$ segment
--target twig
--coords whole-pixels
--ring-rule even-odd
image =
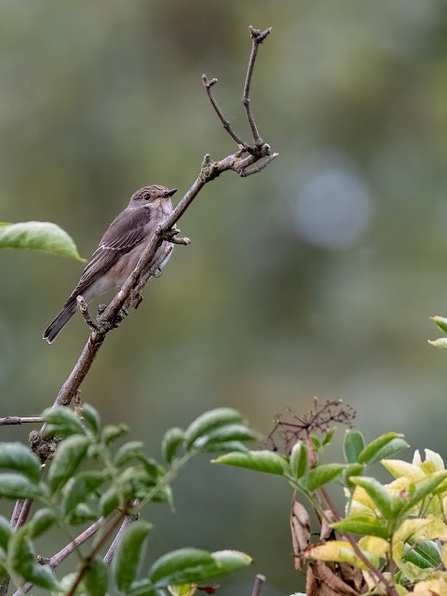
[[[32,505],[32,500],[28,499],[17,501],[13,514],[11,522],[11,526],[16,530],[22,526],[25,523]],[[12,522],[15,520],[15,523]]]
[[[95,319],[91,316],[89,312],[87,303],[84,299],[82,295],[78,295],[76,299],[77,305],[80,312],[90,329],[97,330],[97,325]]]
[[[261,574],[257,574],[255,580],[251,596],[259,596],[263,586],[266,581],[266,577],[265,576]]]
[[[267,37],[271,32],[272,28],[270,27],[264,30],[265,31],[254,29],[251,25],[249,28],[252,41],[252,47],[247,70],[242,101],[246,111],[247,118],[249,122],[254,142],[256,146],[261,146],[263,141],[259,134],[258,129],[253,116],[251,108],[251,102],[250,95],[251,83],[254,67],[259,46]]]
[[[225,117],[221,109],[213,95],[212,88],[219,80],[216,78],[209,79],[205,73],[202,76],[202,82],[211,104],[222,124],[224,128],[237,144],[246,149],[250,146],[238,136],[231,126],[230,122]]]
[[[0,425],[18,425],[31,423],[32,424],[39,424],[43,423],[43,418],[39,416],[22,417],[16,416],[8,416],[0,418]]]
[[[56,568],[60,563],[76,550],[85,542],[97,532],[99,528],[103,526],[105,519],[101,517],[80,534],[71,542],[57,553],[50,558],[48,562],[52,568]],[[116,510],[111,513],[107,521],[108,522],[115,518],[120,512]]]
[[[123,519],[126,515],[126,511],[119,511],[117,518],[100,539],[92,549],[88,555],[87,559],[85,559],[81,567],[77,572],[76,577],[70,589],[65,596],[74,596],[78,587],[83,579],[89,563],[93,562],[96,556],[100,550],[117,529]]]
[[[105,555],[103,561],[106,566],[109,566],[112,561],[115,554],[118,546],[125,531],[128,526],[139,518],[139,514],[131,514],[126,516],[122,523],[122,524],[113,541]]]
[[[104,522],[104,518],[101,518],[95,522],[80,534],[71,542],[48,560],[41,560],[47,564],[48,564],[54,569],[64,560],[95,534]],[[19,590],[12,595],[15,596],[19,596],[23,593],[28,593],[32,588],[34,584],[28,582]],[[115,510],[109,517],[107,521],[111,520],[119,514],[119,510]]]
[[[262,170],[270,164],[278,155],[277,153],[272,153],[264,159],[264,161],[258,163],[258,165],[253,167],[254,168],[247,169],[247,168],[242,172],[240,173],[241,177],[247,177],[251,175],[259,173]]]

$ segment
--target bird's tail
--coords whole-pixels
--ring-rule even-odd
[[[50,344],[51,344],[66,324],[76,312],[76,305],[73,301],[69,301],[58,315],[50,324],[44,332],[42,337]]]

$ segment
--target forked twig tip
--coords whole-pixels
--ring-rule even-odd
[[[206,89],[210,89],[213,86],[218,82],[218,79],[216,78],[209,79],[207,75],[204,73],[201,78],[202,78],[202,82],[204,86]]]
[[[271,32],[273,27],[269,27],[264,30],[257,29],[253,27],[250,24],[249,28],[251,40],[252,39],[255,43],[259,44],[263,43],[263,42]]]

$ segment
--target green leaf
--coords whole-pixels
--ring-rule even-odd
[[[75,244],[71,237],[62,229],[54,223],[34,221],[13,224],[2,222],[0,226],[0,248],[4,248],[27,249],[36,251],[40,251],[85,262],[79,255]]]
[[[245,553],[229,550],[218,551],[214,553],[210,553],[192,548],[184,548],[167,554],[159,558],[154,564],[149,571],[149,578],[158,587],[163,587],[169,585],[179,585],[194,582],[200,582],[208,579],[234,570],[249,565],[253,560]]]
[[[229,441],[237,441],[241,442],[248,441],[253,441],[259,438],[258,434],[253,431],[244,425],[240,424],[230,424],[211,431],[195,440],[193,448],[201,450],[209,444],[218,443],[223,443]]]
[[[405,440],[402,439],[403,435],[395,432],[389,432],[380,436],[371,442],[359,453],[358,458],[359,463],[371,464],[380,460],[388,457],[403,449],[409,447]]]
[[[236,452],[249,453],[250,451],[246,445],[239,441],[227,441],[223,442],[210,442],[201,448],[201,451],[209,453],[223,454],[232,452]]]
[[[344,452],[347,463],[357,463],[360,453],[364,450],[364,439],[362,433],[356,430],[347,430],[345,435],[344,446]]]
[[[63,513],[66,515],[72,511],[80,503],[86,501],[91,494],[96,492],[99,487],[104,483],[104,474],[99,471],[91,470],[89,471],[82,472],[66,484],[64,490],[64,496],[62,506]]]
[[[321,487],[327,484],[333,480],[342,473],[346,466],[343,464],[337,464],[328,464],[320,465],[310,471],[308,478],[307,486],[309,491],[314,492]]]
[[[218,574],[222,574],[230,572],[249,565],[252,563],[252,558],[243,552],[232,550],[213,551],[212,556],[219,570]]]
[[[51,463],[48,476],[48,481],[53,494],[62,488],[65,484],[72,476],[84,458],[91,442],[88,437],[79,435],[73,435],[61,442],[58,447],[54,458]]]
[[[89,596],[105,596],[108,585],[108,580],[107,567],[99,557],[94,560],[94,562],[89,564],[86,569],[83,581],[86,591]]]
[[[30,482],[27,478],[20,474],[14,473],[0,473],[0,497],[3,497],[11,499],[35,499],[45,494],[43,485]]]
[[[145,521],[140,520],[134,522],[126,529],[118,546],[114,562],[114,573],[116,585],[119,591],[126,592],[135,580],[142,556],[143,546],[146,539],[153,526]]]
[[[8,562],[8,566],[16,573],[28,581],[33,583],[39,587],[46,589],[53,589],[58,586],[50,567],[47,565],[42,566],[35,561],[35,554],[30,541],[28,540],[29,527],[24,526],[13,533],[10,539],[7,556]]]
[[[447,350],[447,338],[443,337],[444,338],[439,338],[435,340],[427,340],[428,343],[434,347],[438,347],[436,348]]]
[[[171,584],[180,584],[192,581],[200,581],[203,570],[208,566],[214,566],[214,560],[210,553],[206,551],[193,548],[183,548],[166,554],[156,560],[149,570],[149,577],[151,581],[159,587]]]
[[[128,427],[124,424],[117,425],[119,426],[109,425],[105,426],[102,431],[101,436],[102,441],[107,445],[109,445],[120,438],[128,432]]]
[[[308,451],[306,446],[300,439],[293,447],[290,456],[290,465],[292,477],[295,479],[300,479],[306,473],[308,464]]]
[[[447,471],[443,472],[437,472],[426,478],[409,486],[409,498],[403,502],[402,510],[398,513],[403,514],[409,511],[417,504],[430,495],[447,477]]]
[[[130,441],[121,446],[117,452],[114,459],[114,463],[117,467],[121,467],[133,460],[140,458],[143,453],[143,449],[144,445],[141,441]]]
[[[4,565],[6,561],[6,555],[4,551],[0,548],[0,582],[6,579],[9,575],[6,569],[5,569]]]
[[[447,318],[439,316],[434,316],[429,318],[437,325],[440,330],[447,334]]]
[[[152,482],[156,482],[165,475],[165,470],[154,460],[143,455],[137,459],[142,463],[142,464],[146,473]]]
[[[329,445],[331,442],[335,433],[336,428],[333,428],[326,433],[323,439],[322,445],[325,446]]]
[[[37,511],[34,515],[31,521],[30,528],[30,535],[32,538],[36,538],[43,534],[51,527],[56,523],[57,519],[55,513],[51,509],[47,508],[42,508]]]
[[[7,552],[8,543],[12,533],[12,529],[9,521],[5,517],[0,515],[0,548]]]
[[[395,502],[384,486],[374,478],[368,477],[355,477],[351,479],[353,483],[363,488],[371,499],[376,507],[378,509],[385,519],[390,520],[396,515],[395,506]]]
[[[197,439],[220,427],[232,424],[242,423],[242,417],[239,412],[231,408],[222,407],[204,413],[192,422],[185,432],[185,447],[188,451]]]
[[[126,596],[155,596],[159,595],[156,589],[152,583],[149,579],[144,579],[134,583],[132,587],[126,592]]]
[[[82,416],[88,425],[95,436],[98,438],[101,424],[101,420],[98,411],[89,404],[86,403],[82,405]]]
[[[174,427],[167,430],[162,440],[161,448],[162,454],[163,459],[170,465],[176,456],[178,450],[183,443],[185,435],[185,431],[180,428]]]
[[[137,498],[138,499],[146,499],[150,494],[150,500],[157,502],[171,501],[171,490],[169,486],[162,487],[153,495],[154,489],[159,483],[164,474],[163,469],[155,474],[151,471],[148,471],[141,465],[124,469],[115,482],[120,494],[126,500]]]
[[[411,558],[406,557],[412,553],[416,554],[417,559],[417,563],[414,559],[412,562],[423,568],[429,568],[433,569],[439,566],[442,562],[441,556],[435,541],[427,541],[422,543],[412,545],[412,549],[405,554],[404,559],[411,561]]]
[[[316,435],[312,434],[311,433],[310,438],[311,442],[314,448],[315,453],[316,452],[320,452],[322,448],[322,443],[318,437]]]
[[[5,468],[22,474],[34,483],[38,483],[40,479],[40,463],[38,458],[32,453],[30,449],[20,442],[2,442],[0,445],[0,468]]]
[[[113,511],[122,505],[120,497],[116,487],[112,486],[102,494],[99,503],[99,507],[102,516],[106,517]]]
[[[352,463],[346,465],[342,475],[341,481],[343,485],[349,488],[353,488],[354,484],[350,478],[352,476],[359,476],[363,474],[365,468],[365,464]]]
[[[98,515],[88,505],[84,503],[80,503],[67,515],[66,519],[66,523],[70,525],[76,525],[83,524],[95,521],[98,519]]]
[[[361,535],[378,537],[386,539],[389,538],[389,532],[386,525],[380,520],[371,516],[354,516],[356,517],[351,517],[332,524],[331,527],[342,532],[348,532]]]
[[[235,452],[221,455],[212,462],[222,464],[245,468],[255,471],[267,473],[271,474],[284,475],[288,468],[288,463],[286,458],[280,454],[266,450],[250,451],[247,453]]]
[[[66,437],[77,434],[86,436],[86,430],[81,421],[74,411],[68,407],[58,407],[53,409],[49,408],[44,411],[42,415],[48,425],[46,431],[47,434],[56,434],[62,437]]]

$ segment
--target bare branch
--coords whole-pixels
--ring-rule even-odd
[[[216,78],[209,79],[206,74],[202,74],[202,82],[211,104],[214,109],[224,128],[236,143],[245,149],[248,148],[247,143],[238,137],[238,136],[231,126],[230,122],[226,119],[221,109],[213,95],[212,88],[219,80]]]
[[[12,517],[11,522],[11,526],[16,530],[22,526],[25,523],[30,511],[32,503],[30,499],[23,500],[17,501]]]
[[[11,425],[34,424],[39,424],[43,423],[43,418],[39,416],[22,417],[16,416],[8,416],[0,418],[0,426],[5,425]]]
[[[111,563],[116,552],[118,546],[125,531],[128,526],[139,518],[139,514],[130,514],[132,515],[127,515],[123,521],[121,526],[108,550],[103,559],[103,561],[107,567]]]
[[[97,329],[97,325],[95,319],[90,315],[87,304],[82,295],[78,295],[76,299],[77,305],[80,312],[90,329],[95,330]]]
[[[275,152],[265,158],[264,161],[259,162],[257,166],[249,169],[247,168],[241,171],[240,174],[241,177],[247,177],[254,174],[258,173],[266,167],[275,159],[279,156],[279,153]]]
[[[259,596],[263,586],[266,581],[266,577],[265,576],[261,574],[257,574],[255,580],[251,596]]]
[[[53,569],[55,568],[64,560],[97,532],[99,528],[104,526],[105,519],[101,517],[80,534],[71,542],[57,553],[50,558],[48,562]],[[119,513],[118,509],[111,514],[107,520],[108,522],[115,518]]]
[[[88,540],[104,525],[105,518],[101,518],[95,522],[80,534],[71,542],[57,553],[48,559],[41,559],[41,563],[49,564],[54,569],[70,555],[80,547],[84,543]],[[12,596],[20,596],[24,593],[28,593],[32,589],[33,585],[30,581],[19,590]],[[107,522],[109,522],[119,514],[119,510],[115,510],[108,518]]]
[[[248,121],[249,121],[250,127],[255,145],[259,146],[263,145],[263,141],[259,134],[258,129],[253,116],[251,108],[251,103],[250,94],[251,84],[255,63],[259,46],[271,32],[271,26],[263,31],[255,29],[251,26],[249,28],[252,41],[252,45],[243,92],[242,102],[245,108]]]

